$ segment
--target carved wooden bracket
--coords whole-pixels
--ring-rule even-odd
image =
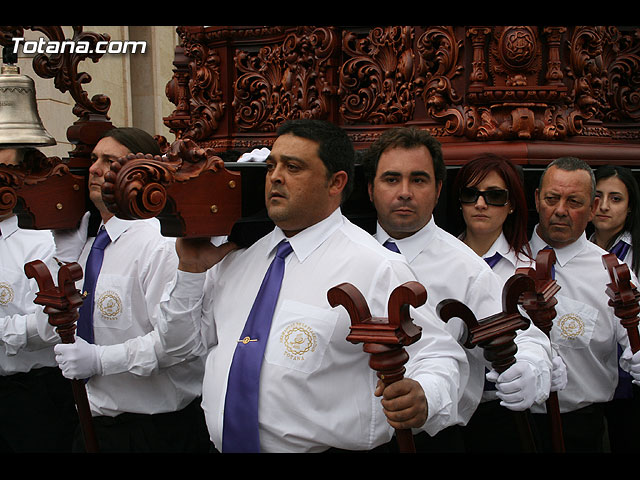
[[[638,329],[640,306],[640,294],[637,288],[631,281],[631,275],[630,270],[627,264],[619,262],[615,254],[607,254],[602,257],[604,267],[608,271],[611,281],[607,286],[606,292],[610,299],[609,304],[614,310],[615,315],[619,318],[622,325],[627,331],[632,352],[635,353],[640,349],[640,335]]]
[[[369,365],[377,374],[381,381],[388,385],[404,378],[405,369],[404,364],[410,359],[403,347],[413,344],[421,337],[421,328],[412,323],[409,310],[409,306],[418,307],[424,304],[427,298],[427,291],[419,282],[407,282],[395,289],[390,296],[388,306],[389,318],[372,317],[365,299],[359,290],[351,284],[344,283],[330,289],[327,294],[329,304],[333,307],[341,305],[347,310],[351,319],[350,332],[346,340],[354,344],[363,343],[363,351],[371,354]],[[396,430],[400,451],[411,452],[415,451],[411,430]]]
[[[198,147],[191,139],[175,141],[165,157],[137,154],[131,154],[112,163],[110,171],[105,174],[105,182],[102,187],[104,203],[118,217],[126,219],[140,219],[156,217],[160,222],[163,235],[171,237],[204,237],[229,234],[234,224],[242,215],[242,181],[240,173],[227,170],[222,160],[211,149]]]
[[[71,173],[67,164],[62,162],[58,157],[47,157],[36,149],[26,149],[22,162],[18,165],[0,164],[0,215],[16,212],[20,228],[35,229],[63,229],[76,228],[86,210],[86,180],[82,177]]]

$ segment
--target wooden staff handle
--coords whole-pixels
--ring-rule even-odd
[[[454,299],[446,299],[440,302],[437,307],[437,312],[441,319],[446,322],[453,318],[459,318],[464,322],[467,328],[464,346],[473,349],[476,345],[482,348],[485,359],[489,361],[493,369],[500,374],[516,362],[517,345],[515,344],[516,330],[523,330],[529,327],[529,320],[521,315],[517,308],[520,295],[535,288],[533,280],[526,275],[518,274],[508,279],[503,288],[502,302],[504,311],[478,321],[472,311],[463,303]],[[510,411],[517,425],[524,452],[535,452],[536,448],[527,413],[519,411]]]
[[[24,269],[27,277],[35,279],[40,289],[34,301],[37,304],[44,305],[44,313],[48,315],[50,324],[55,328],[63,343],[70,344],[75,342],[76,321],[78,317],[78,309],[82,304],[83,300],[79,292],[75,287],[75,281],[82,279],[82,268],[76,263],[63,264],[60,268],[58,273],[59,287],[55,286],[47,267],[40,259],[25,264]],[[95,453],[99,451],[85,385],[83,380],[72,379],[71,382],[73,395],[77,410],[86,450],[89,453]]]
[[[426,302],[427,294],[423,286],[417,282],[408,282],[394,289],[390,297],[388,306],[389,318],[372,317],[365,299],[356,287],[348,283],[344,283],[330,289],[327,294],[328,300],[332,307],[342,305],[350,315],[351,321],[350,333],[346,339],[352,343],[364,343],[363,350],[370,354],[369,366],[377,372],[377,376],[386,386],[403,379],[405,371],[404,365],[410,358],[404,348],[418,340],[421,335],[421,329],[413,324],[409,314],[409,306],[418,307]],[[403,453],[415,453],[415,445],[411,429],[395,429],[399,451]]]
[[[556,261],[555,251],[551,249],[545,249],[540,251],[536,257],[536,268],[520,268],[516,270],[517,274],[524,274],[529,276],[535,281],[535,292],[526,292],[520,297],[519,302],[523,307],[534,324],[550,339],[550,333],[556,314],[555,306],[557,302],[555,295],[560,289],[552,275],[553,266]],[[557,392],[553,391],[545,402],[550,425],[552,447],[555,453],[564,453],[565,449],[562,423]]]

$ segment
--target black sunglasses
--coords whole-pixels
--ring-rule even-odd
[[[471,204],[475,204],[481,195],[487,205],[498,206],[506,206],[508,202],[509,196],[508,190],[502,189],[497,189],[482,191],[472,187],[463,187],[460,191],[459,199],[461,203]]]

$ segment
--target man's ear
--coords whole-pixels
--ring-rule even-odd
[[[346,186],[348,182],[348,174],[344,171],[338,171],[332,175],[329,184],[329,190],[331,195],[341,195]]]

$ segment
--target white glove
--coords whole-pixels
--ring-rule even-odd
[[[54,347],[55,358],[62,372],[63,376],[69,379],[83,379],[102,374],[102,365],[100,359],[100,354],[103,347],[94,344],[90,344],[80,337],[76,337],[75,343],[71,344],[59,344]]]
[[[632,354],[630,347],[626,347],[620,359],[620,363],[623,369],[627,370],[629,374],[633,377],[632,384],[640,385],[640,350],[634,354]]]
[[[79,227],[76,229],[52,230],[52,232],[56,246],[55,257],[62,262],[77,262],[83,247],[87,240],[88,225],[90,216],[90,212],[86,211],[82,218]]]
[[[493,369],[486,374],[487,380],[495,382],[497,393],[497,397],[501,399],[500,405],[514,411],[524,411],[531,407],[535,401],[536,395],[536,380],[535,375],[529,363],[516,361],[517,362],[500,375]]]
[[[562,358],[558,355],[555,355],[552,360],[551,387],[551,391],[554,392],[561,391],[566,387],[568,379],[567,378],[567,371],[566,366]]]

